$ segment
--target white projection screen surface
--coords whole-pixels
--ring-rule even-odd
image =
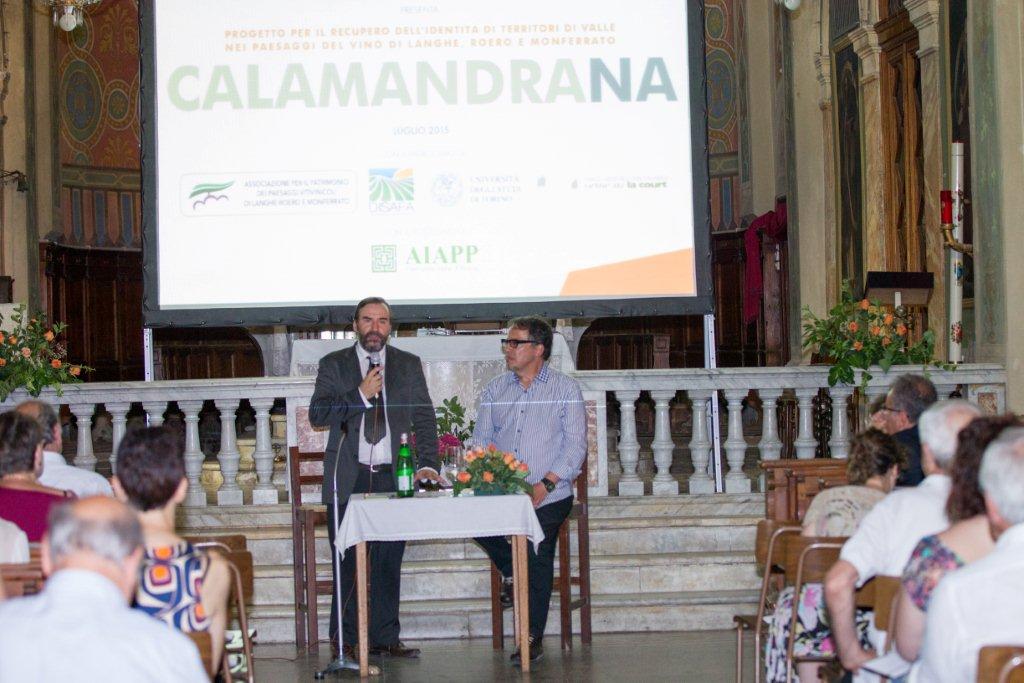
[[[308,324],[343,322],[356,301],[370,295],[387,297],[398,320],[494,319],[530,312],[556,317],[700,313],[711,310],[702,22],[699,0],[520,0],[514,3],[462,0],[409,3],[372,0],[146,0],[142,1],[145,236],[145,317],[147,325]]]

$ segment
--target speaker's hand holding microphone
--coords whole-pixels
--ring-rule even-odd
[[[380,354],[377,352],[371,352],[369,362],[369,370],[359,386],[360,391],[367,400],[375,398],[381,392],[383,385],[383,369],[380,362]]]

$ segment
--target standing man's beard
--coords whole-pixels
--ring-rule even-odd
[[[387,338],[375,332],[370,332],[365,335],[359,337],[359,342],[363,349],[369,352],[377,352],[381,351],[386,343]]]

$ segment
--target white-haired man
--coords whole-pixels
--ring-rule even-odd
[[[74,681],[101,682],[174,681],[202,683],[209,681],[193,642],[164,623],[130,607],[138,578],[142,549],[142,531],[136,515],[124,504],[107,497],[93,497],[55,507],[50,514],[50,524],[42,546],[43,571],[49,576],[44,590],[39,595],[6,601],[0,607],[0,681]]]
[[[922,656],[911,675],[911,681],[975,681],[979,649],[985,645],[1019,644],[1024,642],[1024,583],[1021,579],[1024,575],[1024,428],[1011,428],[1006,430],[985,449],[978,479],[984,494],[991,532],[997,540],[995,549],[987,556],[946,575],[937,586],[930,601]]]
[[[54,408],[45,402],[37,400],[27,400],[16,406],[16,411],[36,420],[40,425],[44,434],[43,453],[43,472],[39,479],[39,483],[53,488],[71,491],[81,498],[97,495],[113,496],[111,484],[100,474],[69,465],[62,454],[63,443],[60,419]]]
[[[935,403],[922,414],[918,424],[922,448],[922,466],[926,476],[919,486],[895,491],[882,500],[865,516],[856,532],[844,545],[838,562],[829,570],[825,580],[825,596],[830,615],[830,627],[843,668],[855,672],[876,655],[863,647],[857,635],[854,619],[856,588],[877,575],[900,576],[916,544],[925,536],[949,527],[945,509],[951,484],[947,471],[951,464],[960,430],[981,413],[976,406],[965,401],[951,400]]]

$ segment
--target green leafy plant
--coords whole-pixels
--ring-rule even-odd
[[[47,387],[54,387],[57,394],[62,395],[62,385],[81,381],[80,375],[92,369],[81,365],[68,364],[66,348],[56,339],[66,327],[63,323],[48,324],[45,314],[38,313],[26,321],[26,306],[20,305],[10,316],[9,322],[0,317],[0,401],[4,400],[13,391],[23,387],[31,396],[37,396]]]
[[[909,338],[913,322],[904,307],[888,310],[876,301],[854,298],[849,282],[844,280],[839,302],[829,310],[825,317],[819,318],[806,306],[803,312],[803,347],[812,349],[822,358],[831,363],[827,381],[831,387],[838,383],[853,385],[855,377],[855,369],[862,369],[860,388],[865,389],[872,376],[868,369],[875,364],[886,373],[892,365],[916,364],[931,365],[948,369],[954,367],[933,359],[935,336],[933,331],[926,330],[919,341],[910,344]]]
[[[466,426],[466,408],[462,406],[457,396],[442,400],[442,405],[435,408],[436,419],[439,437],[443,438],[446,435],[451,435],[458,439],[460,445],[465,443],[472,435],[476,421],[471,421]]]
[[[499,451],[493,443],[486,448],[478,446],[465,455],[466,468],[457,475],[453,487],[456,496],[466,489],[471,489],[478,495],[515,493],[521,491],[527,493],[532,492],[532,487],[526,480],[529,474],[529,469],[526,463],[518,461],[512,453]]]

